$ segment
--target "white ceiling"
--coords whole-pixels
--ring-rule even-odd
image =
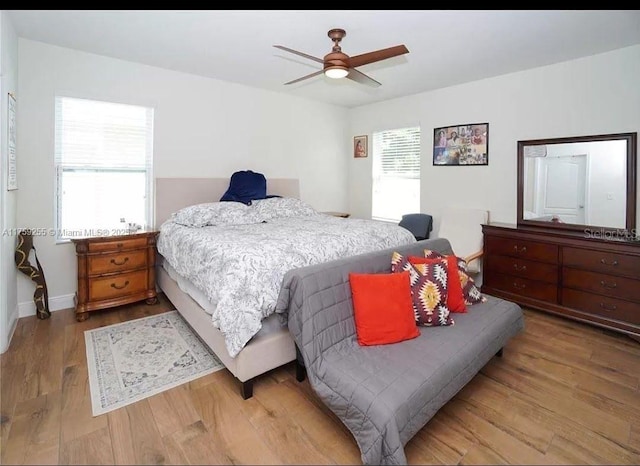
[[[57,45],[122,59],[287,93],[351,107],[590,55],[640,43],[640,11],[344,11],[334,10],[312,11],[91,11],[12,10],[10,15],[19,36]],[[290,86],[283,83],[313,72],[321,67],[317,63],[273,48],[274,44],[283,45],[321,58],[330,51],[332,43],[325,33],[335,27],[344,28],[348,33],[342,44],[344,53],[354,55],[404,43],[410,49],[410,54],[358,68],[383,84],[378,88],[372,88],[347,80],[334,80],[321,76]]]

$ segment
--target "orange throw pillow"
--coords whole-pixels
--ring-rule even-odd
[[[447,263],[448,288],[447,301],[447,306],[452,313],[467,313],[461,282],[459,275],[457,260],[456,256],[452,255],[445,256]],[[412,265],[421,264],[429,264],[434,259],[415,256],[409,256],[408,259]]]
[[[379,345],[399,342],[417,337],[421,334],[416,325],[412,302],[409,272],[389,274],[362,274],[350,273],[349,278],[353,301],[354,313],[358,343],[363,346]]]

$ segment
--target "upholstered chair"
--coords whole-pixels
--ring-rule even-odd
[[[432,230],[432,226],[433,220],[431,215],[420,213],[404,214],[398,225],[410,231],[414,236],[418,240],[428,239]]]

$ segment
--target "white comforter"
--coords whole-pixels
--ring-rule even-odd
[[[261,329],[261,320],[273,312],[284,275],[288,270],[340,258],[414,242],[414,238],[410,232],[396,225],[378,221],[337,218],[321,214],[307,216],[271,219],[266,223],[214,226],[195,228],[183,226],[170,219],[162,225],[158,241],[158,250],[174,269],[205,293],[215,307],[212,317],[214,325],[222,331],[229,354],[234,358],[244,346]]]

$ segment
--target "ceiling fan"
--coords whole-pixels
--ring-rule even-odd
[[[334,43],[332,51],[322,59],[279,45],[273,45],[277,48],[309,59],[319,63],[323,64],[323,69],[292,81],[285,83],[285,85],[293,84],[301,81],[324,73],[329,78],[337,79],[345,77],[359,83],[375,87],[380,86],[381,83],[354,68],[405,54],[410,52],[405,45],[400,45],[363,54],[351,57],[342,52],[340,45],[341,40],[347,35],[344,29],[332,29],[328,31],[328,35]]]

